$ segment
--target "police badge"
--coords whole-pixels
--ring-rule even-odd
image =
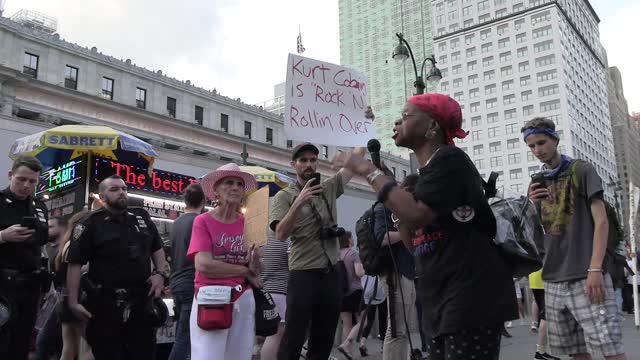
[[[72,237],[72,238],[74,241],[78,240],[84,231],[85,230],[85,226],[82,224],[78,224],[76,225],[75,226],[73,230]]]

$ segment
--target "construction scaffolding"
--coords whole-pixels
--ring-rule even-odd
[[[50,34],[54,34],[57,30],[57,19],[36,11],[23,9],[15,13],[10,19],[24,26],[40,31]]]

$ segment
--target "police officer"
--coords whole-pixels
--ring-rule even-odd
[[[128,208],[127,186],[119,176],[110,176],[99,184],[99,195],[104,207],[94,212],[73,228],[68,255],[67,285],[69,293],[69,307],[77,318],[88,321],[86,335],[96,360],[145,359],[155,359],[155,329],[146,317],[146,309],[152,297],[160,297],[167,276],[165,256],[159,234],[147,212],[139,208]],[[87,302],[79,302],[81,266],[89,261],[88,286],[82,285],[87,294]],[[150,257],[156,269],[151,272]]]
[[[35,187],[38,182],[42,166],[39,160],[30,156],[20,156],[14,162],[9,174],[10,186],[0,192],[0,294],[11,308],[11,318],[0,328],[0,359],[12,359],[23,360],[27,358],[32,338],[32,333],[36,318],[41,289],[41,246],[46,244],[48,237],[47,210],[44,204],[34,198]]]

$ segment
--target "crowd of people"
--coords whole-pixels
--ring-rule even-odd
[[[46,206],[33,195],[43,165],[34,157],[18,157],[9,173],[10,187],[0,192],[0,302],[11,310],[3,319],[0,306],[0,359],[27,359],[43,289],[53,281],[57,306],[38,334],[36,358],[45,360],[57,355],[45,351],[61,338],[61,359],[155,359],[156,330],[168,316],[160,296],[169,289],[175,305],[176,335],[169,359],[251,359],[256,341],[256,296],[266,289],[281,320],[273,334],[262,339],[261,359],[298,360],[302,354],[309,360],[327,360],[335,346],[345,359],[368,356],[367,343],[377,312],[383,359],[415,359],[424,356],[431,360],[499,359],[504,323],[521,317],[511,269],[493,242],[497,223],[486,197],[481,176],[468,155],[453,144],[455,138],[465,138],[460,105],[447,95],[426,94],[409,97],[392,131],[395,145],[413,150],[421,168],[398,183],[385,166],[366,160],[364,147],[342,152],[332,160],[337,173],[321,181],[317,173],[319,149],[308,142],[297,145],[290,156],[296,182],[278,192],[270,202],[268,238],[264,247],[245,246],[242,200],[258,186],[254,177],[232,163],[221,166],[184,190],[185,211],[172,225],[169,267],[158,231],[146,210],[128,205],[127,184],[115,174],[101,181],[93,208],[68,218],[49,218]],[[528,278],[537,306],[535,329],[540,335],[533,359],[551,359],[567,354],[578,360],[590,359],[593,353],[602,353],[606,359],[626,359],[614,286],[605,260],[609,227],[601,180],[591,164],[559,154],[559,137],[551,119],[536,118],[526,123],[521,132],[526,145],[542,163],[542,181],[532,182],[528,191],[546,233],[544,266]],[[337,199],[354,176],[363,176],[377,195],[372,233],[381,250],[389,253],[393,263],[378,274],[367,274],[356,247],[357,240],[337,222]],[[409,324],[418,319],[421,340],[420,349],[412,343]],[[629,311],[629,286],[624,286],[625,311]],[[340,327],[342,338],[336,341],[336,332]]]

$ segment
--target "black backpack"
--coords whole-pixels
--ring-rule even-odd
[[[366,210],[362,216],[357,220],[355,229],[360,259],[366,274],[371,275],[377,275],[386,274],[393,266],[393,261],[391,257],[391,252],[385,247],[381,247],[381,241],[376,241],[374,233],[375,218],[374,209],[378,202],[375,202],[371,208]],[[404,246],[401,244],[393,244],[392,248],[397,245]],[[391,223],[386,226],[392,226]]]

